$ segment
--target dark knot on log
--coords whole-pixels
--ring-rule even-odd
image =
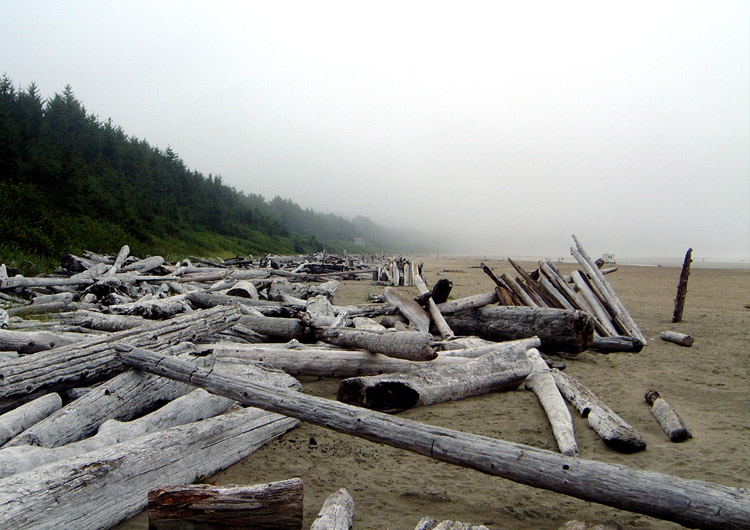
[[[656,390],[652,389],[648,389],[645,394],[645,399],[648,404],[651,405],[658,399],[661,398],[659,394]]]

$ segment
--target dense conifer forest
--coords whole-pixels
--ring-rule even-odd
[[[34,83],[24,89],[15,87],[7,75],[0,79],[0,250],[0,261],[19,267],[38,270],[54,266],[66,252],[80,253],[83,249],[111,253],[127,242],[135,255],[157,254],[180,257],[188,254],[223,255],[313,252],[324,248],[337,252],[352,250],[354,237],[365,237],[367,251],[395,250],[395,236],[363,217],[348,220],[333,214],[316,213],[280,196],[268,201],[262,196],[244,193],[224,184],[221,177],[189,169],[175,152],[152,147],[147,141],[128,135],[110,120],[102,122],[77,100],[70,86],[45,101]]]

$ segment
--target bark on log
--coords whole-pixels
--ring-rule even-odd
[[[680,417],[671,405],[662,398],[656,390],[648,389],[645,395],[645,399],[648,404],[652,406],[652,413],[664,431],[672,442],[680,442],[693,437]]]
[[[317,514],[316,519],[311,526],[311,530],[348,530],[352,528],[354,515],[354,501],[346,489],[342,488],[336,492],[327,497],[319,513]]]
[[[536,394],[548,418],[559,449],[562,454],[574,457],[578,455],[578,450],[571,416],[566,404],[555,383],[553,375],[537,349],[533,348],[528,350],[526,354],[532,365],[532,371],[526,380],[525,387]]]
[[[380,353],[386,356],[414,361],[428,361],[436,358],[437,354],[431,345],[432,334],[415,331],[394,331],[378,332],[338,327],[321,330],[315,334],[318,338],[327,342],[344,348],[363,349],[373,353]]]
[[[164,486],[153,489],[148,493],[149,530],[212,530],[218,528],[228,528],[242,530],[293,530],[302,528],[303,518],[303,483],[299,478],[250,486],[216,486],[203,484],[182,486]]]
[[[677,332],[668,331],[664,331],[660,333],[660,338],[665,341],[671,342],[676,344],[684,346],[689,347],[694,343],[694,339],[689,335]]]
[[[685,256],[679,280],[672,320],[673,323],[680,322],[682,318],[687,291],[688,279],[690,271],[692,248],[689,248]]]
[[[32,529],[64,528],[93,529],[109,528],[141,511],[146,505],[148,491],[164,483],[187,484],[202,476],[207,476],[231,465],[298,424],[296,420],[252,409],[245,409],[187,425],[175,427],[41,467],[0,480],[0,527]]]
[[[494,304],[498,302],[498,297],[495,291],[484,293],[463,298],[440,304],[438,304],[438,308],[444,316],[471,309],[474,309],[488,305]]]
[[[425,332],[429,332],[430,322],[430,318],[426,311],[414,301],[393,287],[386,287],[383,294],[390,304],[396,306],[399,310],[409,321],[414,328],[418,331]]]
[[[546,352],[555,352],[562,351],[577,354],[589,348],[593,339],[594,323],[590,316],[582,312],[548,308],[493,306],[486,306],[481,308],[447,316],[446,319],[451,327],[457,334],[474,335],[497,342],[538,336],[543,341],[539,349]]]
[[[0,416],[0,446],[1,446],[17,435],[61,408],[63,402],[57,393],[51,393],[24,404],[15,409]]]
[[[462,363],[433,366],[407,374],[389,374],[351,378],[341,381],[337,395],[339,401],[350,404],[390,413],[399,412],[413,407],[463,399],[488,393],[513,389],[519,386],[530,372],[531,366],[524,353],[510,353],[501,351],[484,355],[474,359],[468,359]]]
[[[528,446],[429,425],[312,396],[273,388],[237,378],[217,375],[184,362],[141,350],[133,350],[123,358],[127,365],[192,384],[251,406],[257,406],[334,430],[421,454],[439,460],[466,467],[535,487],[547,489],[579,498],[691,526],[707,528],[750,528],[750,490],[735,488],[616,465],[574,458]]]
[[[0,365],[0,398],[25,393],[30,393],[45,387],[65,389],[80,385],[84,382],[97,380],[121,370],[122,366],[112,347],[115,342],[123,341],[151,348],[161,345],[166,346],[180,342],[196,340],[234,325],[239,318],[239,312],[234,308],[225,308],[221,307],[193,313],[176,317],[168,321],[152,324],[147,328],[136,328],[94,338],[83,344],[78,343],[50,350],[42,356],[25,356],[18,359],[3,361]]]
[[[558,387],[567,400],[575,407],[582,416],[588,420],[589,427],[597,433],[607,445],[618,451],[625,453],[633,453],[646,449],[646,444],[638,433],[632,427],[613,411],[599,398],[568,373],[553,369],[552,372]]]
[[[432,298],[431,293],[420,273],[416,273],[413,277],[413,282],[421,295],[430,294],[430,298],[428,300],[428,308],[431,319],[441,336],[444,340],[454,337],[454,333],[446,322],[437,305]]]

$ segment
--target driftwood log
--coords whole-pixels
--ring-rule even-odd
[[[352,528],[354,515],[354,501],[346,489],[342,488],[332,494],[325,500],[323,505],[311,527],[311,530],[348,530]]]
[[[665,341],[671,342],[683,346],[690,347],[694,343],[694,339],[690,335],[677,332],[669,331],[664,331],[660,333],[660,338]]]
[[[427,286],[419,271],[413,276],[413,281],[417,288],[421,296],[429,293],[430,297],[427,303],[427,307],[433,323],[443,339],[448,339],[454,337],[454,333],[447,324],[436,303],[432,298],[432,292]]]
[[[659,393],[656,390],[648,389],[645,395],[645,400],[652,407],[651,411],[664,431],[672,442],[680,442],[692,438],[692,434],[688,430],[683,421],[671,405],[660,397]]]
[[[149,530],[206,530],[220,528],[226,528],[242,530],[297,530],[302,528],[303,518],[303,483],[299,478],[249,486],[232,485],[219,487],[204,484],[181,486],[164,486],[153,489],[148,493]]]
[[[470,468],[532,486],[547,489],[579,498],[695,527],[722,529],[727,528],[750,528],[750,491],[616,465],[574,458],[528,446],[429,425],[317,397],[274,388],[233,377],[221,376],[182,361],[137,349],[124,355],[124,362],[131,366],[198,386],[248,405],[257,406],[334,430],[421,454],[439,460]]]
[[[630,352],[637,353],[642,351],[644,345],[639,339],[632,337],[625,336],[603,337],[599,337],[595,336],[592,342],[590,349],[603,353],[626,352]]]
[[[70,344],[92,338],[88,335],[79,333],[54,333],[46,331],[22,331],[4,330],[0,329],[0,351],[16,351],[21,354],[30,354]]]
[[[320,330],[317,334],[318,338],[340,347],[354,349],[363,349],[373,353],[379,353],[391,357],[416,361],[428,361],[436,358],[437,354],[431,345],[432,335],[426,332],[412,331],[393,331],[379,332],[348,328],[337,327]]]
[[[401,314],[405,316],[417,331],[429,332],[430,324],[430,316],[417,302],[405,295],[397,289],[393,287],[386,287],[384,290],[384,295],[387,301],[392,305],[397,307]]]
[[[438,308],[443,316],[448,315],[463,311],[497,303],[498,301],[498,297],[495,291],[484,293],[438,304]]]
[[[463,523],[458,521],[448,520],[441,521],[428,517],[424,517],[418,523],[414,530],[490,530],[485,526],[481,525],[479,526],[475,526],[468,523]]]
[[[467,359],[462,363],[435,365],[407,374],[387,374],[376,376],[350,378],[341,381],[337,395],[339,401],[358,406],[391,413],[402,411],[417,406],[423,406],[448,401],[453,401],[487,393],[512,389],[520,385],[532,369],[524,353],[499,351],[473,359]]]
[[[569,374],[553,368],[552,373],[560,391],[565,397],[578,411],[582,417],[586,418],[591,429],[595,431],[607,445],[618,451],[625,453],[633,453],[646,449],[646,443],[636,431],[618,415],[614,412],[599,398]]]
[[[480,308],[446,316],[446,320],[456,333],[466,335],[474,335],[490,340],[498,342],[538,336],[541,341],[540,351],[548,352],[565,352],[577,354],[589,348],[593,339],[594,324],[592,318],[584,312],[549,308],[494,306],[486,306]]]
[[[62,398],[56,393],[50,393],[20,406],[4,414],[0,415],[0,447],[4,444],[26,429],[37,423],[56,411],[62,406]]]
[[[689,248],[685,256],[678,284],[672,320],[673,323],[681,322],[682,318],[686,296],[691,263],[692,248]]]

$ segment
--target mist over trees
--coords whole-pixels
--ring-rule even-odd
[[[136,254],[222,253],[227,254],[300,253],[326,249],[334,251],[352,250],[354,237],[365,237],[368,252],[403,249],[395,235],[361,216],[352,220],[303,208],[279,196],[268,202],[260,195],[243,193],[223,183],[221,176],[190,170],[170,147],[163,151],[127,134],[110,120],[102,122],[77,100],[70,86],[44,101],[34,82],[25,89],[15,88],[6,74],[0,82],[0,262],[51,259],[56,263],[64,253],[88,250],[111,253],[127,242]]]

